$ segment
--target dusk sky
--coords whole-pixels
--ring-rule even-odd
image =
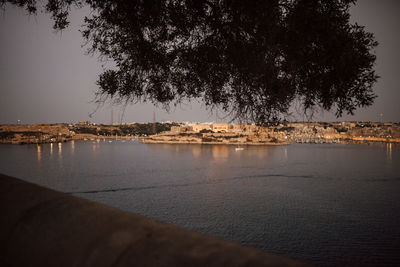
[[[84,120],[90,120],[97,123],[111,123],[111,109],[114,115],[114,123],[122,112],[123,107],[106,104],[98,109],[90,119],[89,114],[96,110],[96,106],[93,102],[98,74],[102,73],[102,65],[111,66],[106,62],[100,62],[96,56],[91,57],[85,54],[84,41],[79,31],[86,10],[71,11],[70,17],[71,25],[65,30],[56,34],[52,28],[53,22],[47,14],[40,13],[36,16],[29,16],[25,10],[8,5],[0,15],[0,124],[15,123],[19,120],[23,123],[35,123],[76,122]],[[351,9],[352,21],[365,26],[367,30],[373,33],[379,44],[376,50],[377,60],[375,69],[380,77],[374,89],[378,97],[371,107],[357,110],[355,116],[347,116],[337,119],[329,111],[320,113],[312,119],[325,121],[342,120],[387,121],[400,122],[400,92],[398,82],[400,75],[400,37],[399,33],[400,23],[400,1],[359,0],[356,6]],[[153,120],[153,111],[155,111],[157,121],[173,120],[178,121],[229,121],[221,118],[222,112],[217,115],[205,109],[203,105],[198,103],[189,103],[173,109],[168,113],[149,104],[138,104],[127,106],[122,122],[149,122]],[[298,120],[303,120],[303,116],[297,116]]]

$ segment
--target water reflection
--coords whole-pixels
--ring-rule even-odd
[[[74,154],[75,146],[75,142],[73,139],[71,142],[71,154]]]
[[[245,152],[246,156],[256,157],[259,160],[265,160],[265,159],[270,157],[271,156],[271,152],[275,149],[275,146],[258,146],[254,147],[247,147],[245,148]]]
[[[41,145],[37,145],[37,157],[38,163],[41,163],[42,155]]]
[[[50,156],[52,159],[53,153],[53,143],[50,143]]]
[[[146,144],[149,150],[157,151],[158,153],[167,152],[172,153],[175,155],[180,155],[185,152],[191,154],[194,159],[207,158],[216,162],[220,162],[221,163],[229,161],[230,158],[234,158],[238,160],[243,156],[248,157],[252,157],[257,158],[254,160],[264,160],[271,157],[273,155],[271,153],[277,150],[275,146],[244,146],[244,150],[236,150],[236,146],[230,145],[212,145],[190,144]],[[281,151],[282,151],[282,157],[287,161],[288,155],[287,147],[283,147]]]
[[[32,177],[36,180],[35,182],[39,184],[41,184],[42,183],[43,171],[42,157],[43,151],[45,148],[46,147],[39,144],[37,144],[36,148],[37,158],[36,171],[36,175]]]
[[[98,154],[99,156],[100,143],[96,141],[93,141],[91,145],[92,154],[94,159],[97,159]],[[115,146],[111,146],[112,149]]]
[[[193,145],[192,148],[192,154],[195,159],[201,158],[200,157],[202,153],[202,146],[200,145]]]
[[[58,158],[61,159],[62,159],[62,143],[58,143]]]
[[[229,148],[228,146],[220,145],[214,145],[216,146],[212,146],[212,155],[214,160],[218,162],[223,162],[227,161],[227,160],[229,156]]]
[[[92,152],[95,154],[97,154],[97,151],[99,147],[98,143],[93,142],[92,145]]]
[[[284,151],[283,149],[284,155],[284,160],[287,161],[288,160],[287,147],[284,147]]]
[[[388,143],[387,145],[386,143],[386,156],[388,161],[391,162],[392,160],[392,143]]]

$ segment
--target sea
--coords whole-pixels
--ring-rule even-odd
[[[234,146],[222,145],[157,144],[143,144],[135,140],[89,140],[37,145],[0,145],[0,173],[9,175],[50,188],[140,214],[174,225],[288,257],[326,266],[352,265],[365,266],[400,266],[400,144],[297,144],[278,146],[243,146],[243,151]]]

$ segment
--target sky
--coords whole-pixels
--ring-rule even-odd
[[[139,122],[152,122],[154,113],[157,121],[196,121],[200,122],[229,121],[222,112],[207,110],[203,104],[197,102],[189,103],[173,108],[168,112],[149,104],[137,104],[124,107],[107,103],[100,107],[93,102],[97,88],[96,81],[104,67],[110,66],[111,62],[102,62],[95,56],[87,56],[80,30],[86,10],[73,10],[70,15],[71,24],[65,31],[55,33],[52,28],[53,22],[47,14],[27,15],[27,11],[8,5],[4,11],[0,11],[0,124],[21,123],[25,124],[40,123],[76,122],[87,120],[97,123],[118,122],[122,116],[122,123]],[[375,52],[377,60],[375,69],[380,78],[373,88],[378,97],[372,106],[356,110],[354,117],[347,115],[337,119],[333,114],[326,111],[316,113],[312,120],[317,121],[347,121],[351,120],[370,121],[400,122],[400,90],[398,82],[400,75],[400,15],[400,0],[359,0],[356,6],[351,8],[351,21],[366,26],[367,31],[373,32],[379,44]],[[308,120],[304,116],[296,115],[291,120]]]

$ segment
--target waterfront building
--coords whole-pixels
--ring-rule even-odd
[[[229,132],[229,124],[227,123],[215,123],[211,125],[211,130],[214,132]]]
[[[173,132],[177,133],[180,132],[180,127],[182,126],[172,126],[170,131]]]
[[[192,127],[192,128],[194,132],[199,132],[203,130],[211,130],[211,125],[209,124],[194,124]]]

